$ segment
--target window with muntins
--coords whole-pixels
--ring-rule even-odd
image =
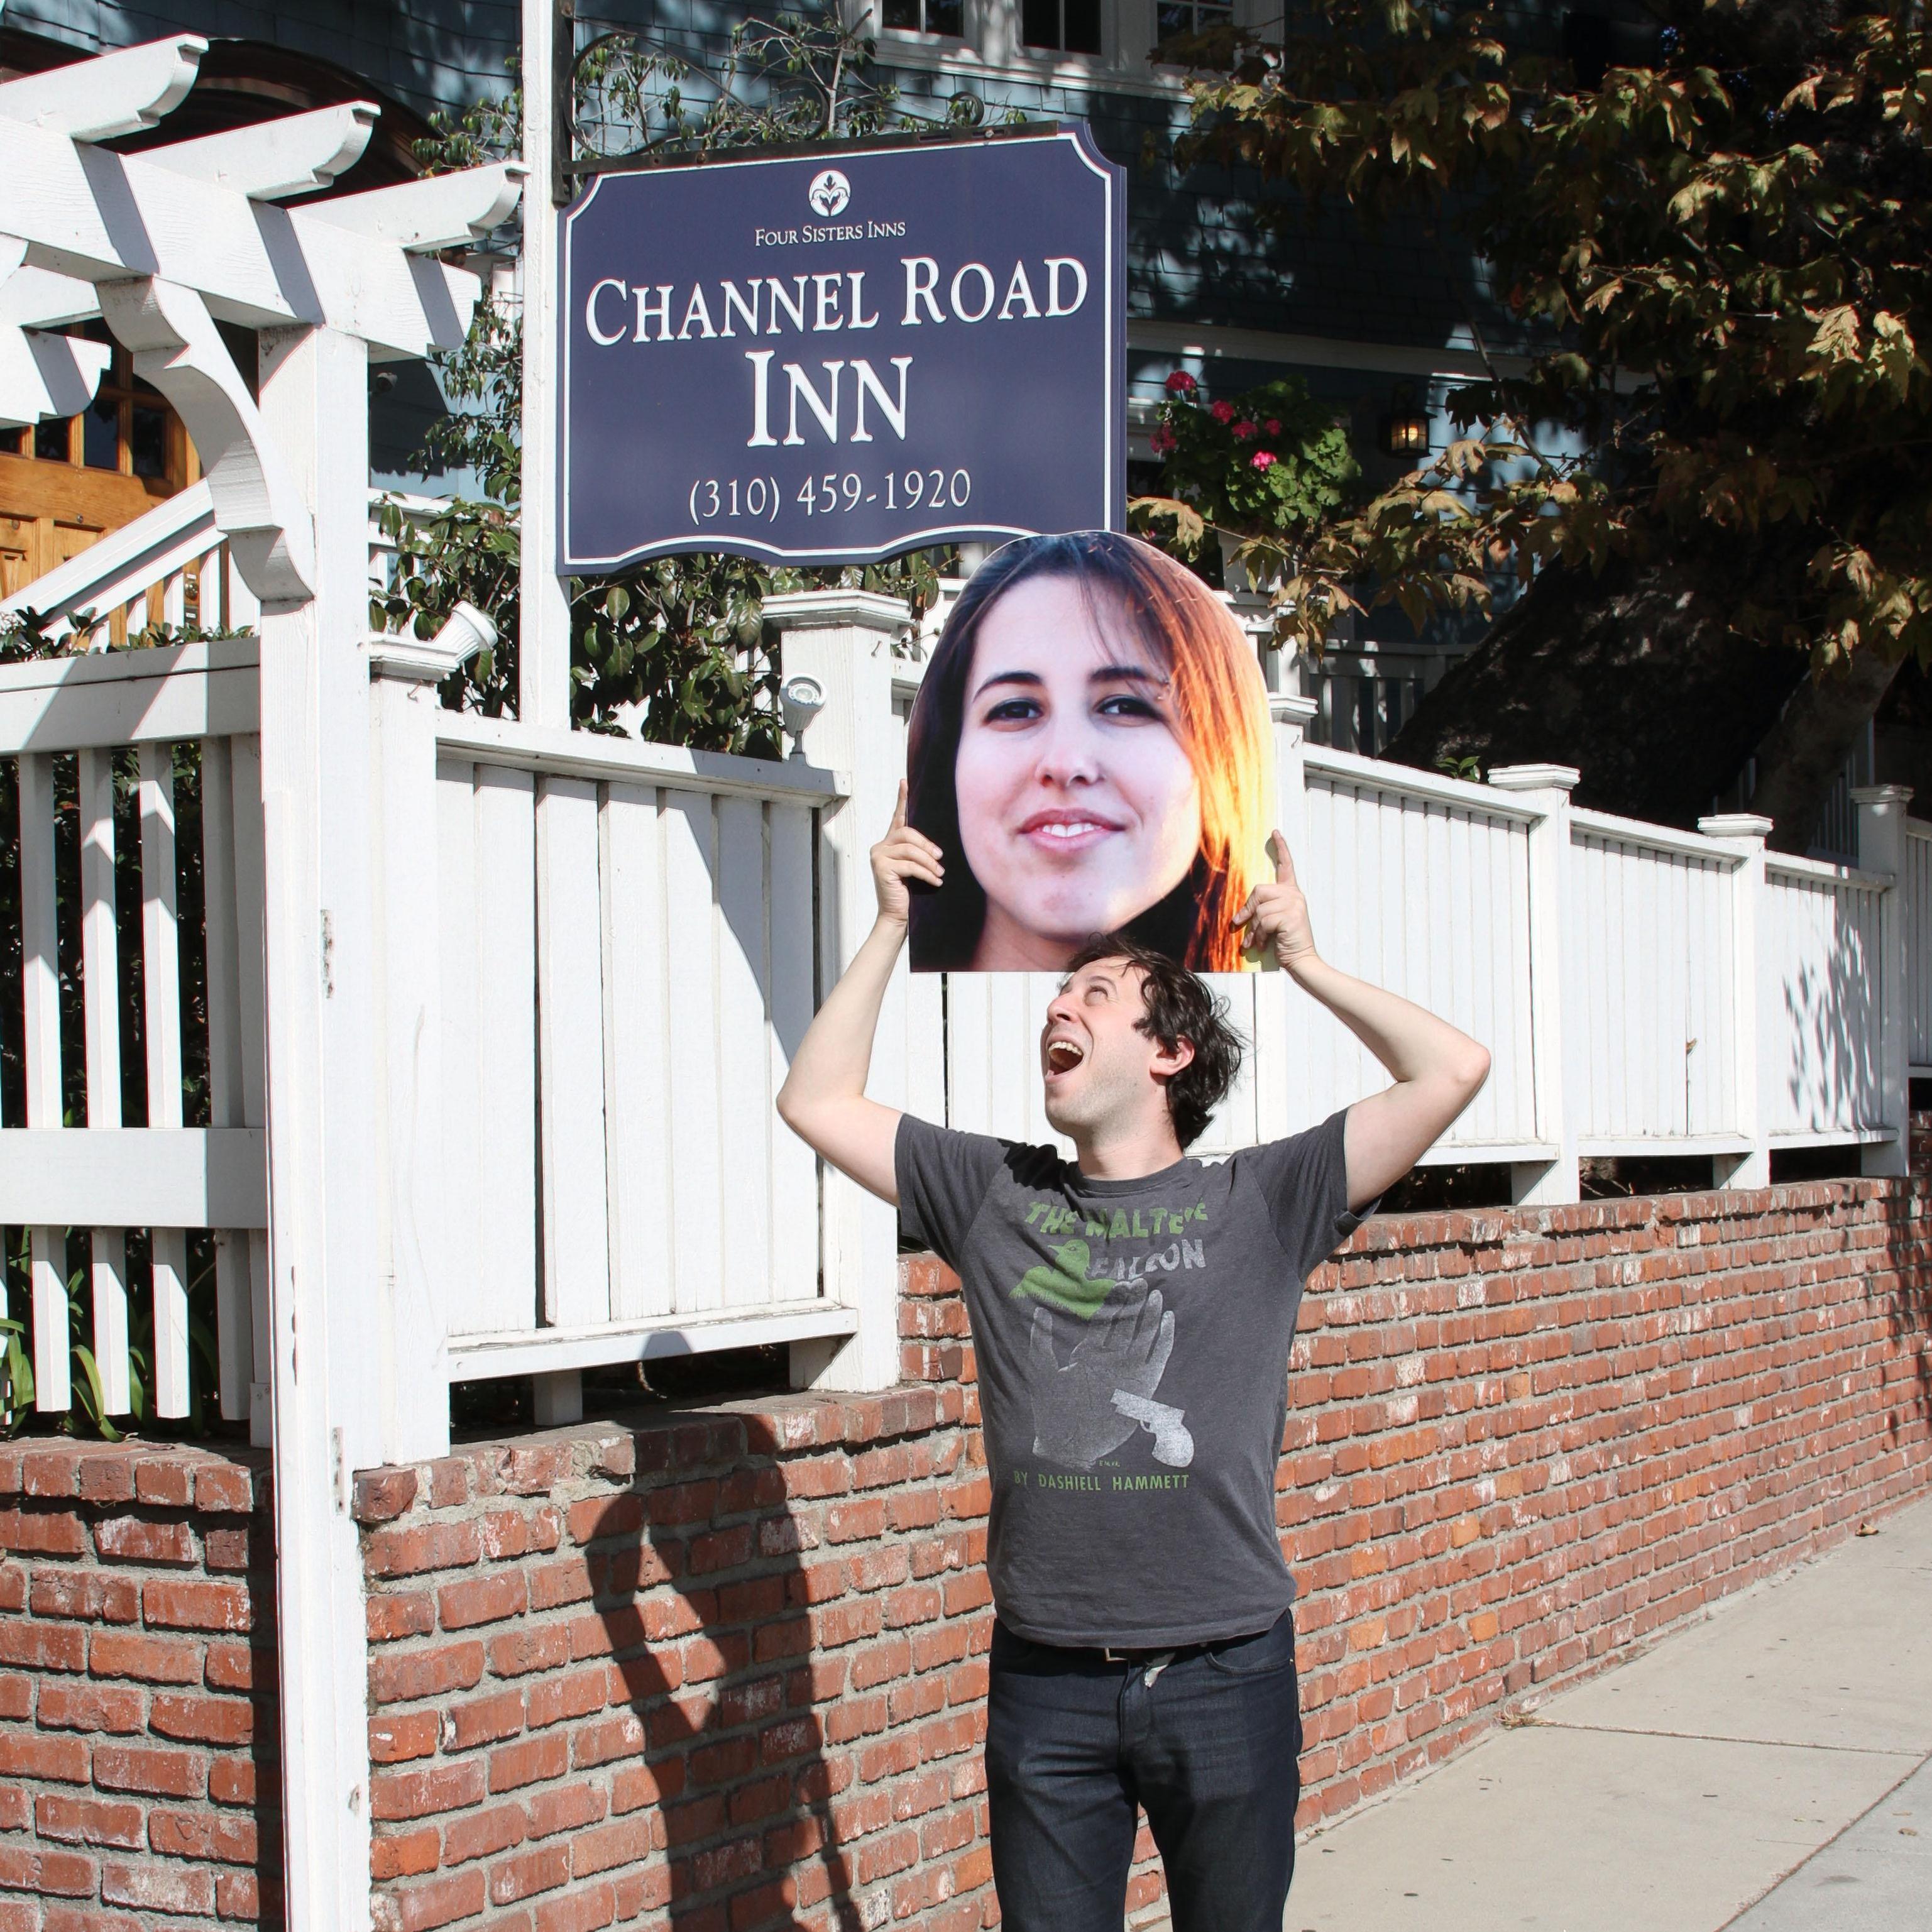
[[[1232,0],[1158,0],[1155,8],[1156,42],[1164,42],[1177,36],[1198,33],[1230,24],[1234,16]]]
[[[927,34],[952,38],[963,38],[965,34],[965,0],[880,0],[880,25],[887,30]]]
[[[897,60],[916,66],[979,62],[1022,76],[1090,71],[1096,79],[1114,74],[1139,88],[1151,83],[1165,90],[1178,85],[1179,71],[1157,57],[1161,42],[1228,25],[1279,21],[1276,0],[842,0],[847,20],[856,29],[878,34],[880,59],[888,68]]]
[[[1098,56],[1102,53],[1102,0],[1021,0],[1022,44],[1033,50]]]

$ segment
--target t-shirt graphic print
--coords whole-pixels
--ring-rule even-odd
[[[1342,1112],[1316,1129],[1211,1164],[1191,1159],[1130,1182],[1090,1180],[1054,1151],[902,1120],[896,1157],[903,1232],[936,1250],[962,1276],[974,1335],[992,1499],[988,1564],[998,1612],[1019,1634],[1044,1643],[1156,1648],[1266,1629],[1294,1596],[1275,1528],[1274,1478],[1286,1418],[1288,1355],[1305,1276],[1358,1223],[1348,1208]]]

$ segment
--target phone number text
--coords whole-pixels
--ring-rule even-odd
[[[888,471],[879,477],[830,472],[806,477],[790,496],[808,517],[836,516],[881,504],[887,512],[963,508],[970,502],[973,482],[968,470],[933,468]],[[692,522],[696,528],[734,520],[776,523],[787,500],[776,477],[756,476],[748,478],[698,478],[690,488],[688,506]]]

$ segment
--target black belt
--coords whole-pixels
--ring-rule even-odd
[[[1159,1649],[1122,1649],[1102,1646],[1096,1652],[1101,1661],[1110,1664],[1143,1665],[1158,1664],[1162,1666],[1202,1653],[1214,1646],[1205,1643]]]
[[[1047,1644],[1029,1638],[1023,1640],[1072,1660],[1096,1662],[1111,1666],[1121,1665],[1165,1669],[1169,1665],[1213,1652],[1263,1633],[1245,1632],[1192,1644],[1142,1648],[1106,1646],[1077,1646]]]

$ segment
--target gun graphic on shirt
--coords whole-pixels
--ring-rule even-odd
[[[1154,1459],[1169,1467],[1184,1468],[1191,1465],[1194,1443],[1190,1432],[1184,1425],[1184,1410],[1118,1389],[1111,1396],[1113,1408],[1148,1430],[1154,1436]]]

